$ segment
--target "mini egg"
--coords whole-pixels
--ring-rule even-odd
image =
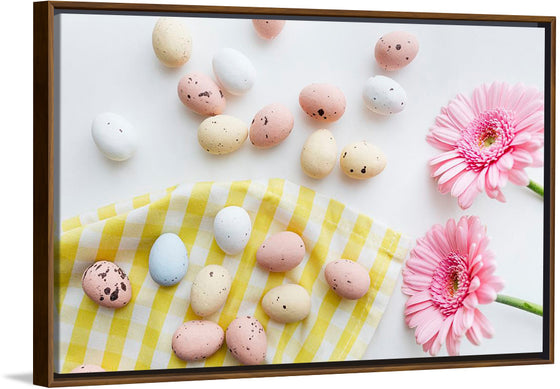
[[[188,257],[186,248],[179,236],[173,233],[166,233],[159,236],[154,243],[151,248],[149,256],[149,271],[152,278],[155,282],[163,286],[169,286],[174,285],[181,281],[187,272],[188,264]]]
[[[138,141],[136,133],[132,125],[123,117],[114,113],[106,112],[97,115],[93,120],[91,130],[92,137],[96,145],[103,155],[109,159],[116,161],[123,161],[132,157],[136,150]]]
[[[152,46],[157,57],[166,67],[180,67],[190,60],[192,49],[192,41],[190,33],[182,20],[178,18],[170,17],[160,17],[155,25],[152,34]]]
[[[405,90],[395,81],[390,78],[383,76],[375,76],[368,79],[363,90],[363,99],[366,105],[371,111],[384,115],[390,115],[403,111],[406,105],[407,97]]]
[[[252,144],[259,148],[269,148],[277,145],[289,136],[294,126],[294,119],[288,108],[280,104],[270,104],[261,109],[255,116],[250,127],[249,138]]]
[[[97,365],[89,364],[83,364],[73,369],[70,373],[88,373],[105,372],[106,370],[101,367]]]
[[[191,307],[196,315],[206,317],[218,311],[225,304],[231,287],[232,279],[227,269],[219,265],[209,265],[200,270],[194,280],[191,288],[190,301]]]
[[[244,143],[248,136],[248,129],[246,124],[241,120],[229,115],[217,115],[205,119],[200,125],[198,129],[198,139],[199,143],[204,150],[210,154],[221,155],[227,154],[238,150]]]
[[[82,288],[87,296],[96,303],[102,306],[110,308],[119,308],[123,307],[129,303],[132,297],[132,289],[129,279],[122,269],[112,262],[103,260],[92,263],[84,272],[82,278]]]
[[[264,269],[273,272],[285,272],[294,268],[302,262],[306,252],[305,245],[301,237],[296,233],[289,231],[284,231],[272,235],[264,241],[262,245],[258,249],[256,255],[256,262]]]
[[[217,244],[226,254],[232,255],[236,255],[242,252],[250,239],[252,225],[249,215],[243,208],[236,206],[228,206],[219,211],[215,217],[213,225],[214,236]]]
[[[183,323],[175,332],[172,339],[172,349],[178,358],[187,361],[195,361],[205,359],[217,352],[223,344],[224,338],[224,331],[219,325],[213,322],[205,320],[193,320]]]
[[[375,48],[375,57],[377,62],[384,70],[393,71],[400,69],[409,64],[417,55],[419,48],[418,41],[414,35],[405,31],[396,31],[383,35],[377,42]]]
[[[272,289],[263,297],[261,305],[265,313],[272,319],[281,323],[290,323],[300,321],[306,318],[310,312],[311,304],[311,300],[309,294],[306,289],[299,285],[295,284],[285,284]]]
[[[266,359],[267,341],[266,334],[262,325],[255,317],[249,316],[243,316],[235,319],[230,323],[226,331],[226,343],[231,354],[244,365],[257,365],[262,363]]]
[[[315,83],[309,85],[302,89],[299,96],[299,102],[301,107],[306,114],[312,118],[324,122],[333,122],[339,120],[345,112],[346,104],[346,100],[342,91],[334,85],[322,83]]]
[[[275,38],[280,34],[284,27],[286,20],[258,19],[253,19],[252,22],[255,30],[258,36],[262,38],[267,40],[271,40]]]
[[[177,90],[179,98],[184,105],[193,111],[204,116],[212,116],[220,114],[224,111],[226,104],[225,96],[217,84],[209,77],[201,73],[189,73],[182,77],[179,82]]]
[[[349,177],[361,180],[371,178],[382,172],[386,166],[386,158],[382,151],[376,146],[365,141],[347,145],[341,152],[340,161],[340,166],[343,172]]]
[[[256,71],[250,60],[243,53],[231,48],[223,48],[214,55],[212,62],[214,73],[220,84],[226,91],[234,95],[242,95],[246,93],[252,88],[256,78]]]
[[[364,296],[370,288],[370,278],[367,269],[359,263],[345,259],[329,262],[324,271],[325,278],[330,287],[340,297],[352,300],[356,300]]]
[[[336,141],[332,133],[326,129],[321,129],[315,131],[309,136],[304,144],[300,157],[300,162],[303,172],[312,178],[319,179],[326,177],[333,169],[336,163],[338,153]]]

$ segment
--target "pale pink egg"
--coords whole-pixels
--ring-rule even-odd
[[[252,122],[250,129],[249,137],[253,145],[259,148],[270,148],[277,145],[287,138],[294,126],[294,118],[288,108],[280,104],[270,104],[261,109],[255,116]]]
[[[101,372],[105,372],[106,370],[101,367],[97,365],[87,364],[83,364],[73,369],[70,373],[88,373]]]
[[[193,111],[204,116],[212,116],[220,114],[224,111],[226,104],[226,100],[224,95],[219,86],[209,77],[200,73],[189,73],[182,77],[178,84],[178,95],[183,104]]]
[[[419,44],[417,38],[413,35],[405,31],[396,31],[383,35],[377,42],[375,48],[375,58],[382,69],[389,71],[395,71],[409,64],[416,56],[419,50]]]
[[[224,340],[224,331],[219,325],[213,322],[205,320],[194,320],[183,323],[175,332],[172,341],[172,349],[178,358],[187,361],[194,361],[204,359],[212,355],[219,350]]]
[[[341,118],[344,113],[346,106],[346,100],[342,91],[334,85],[328,84],[315,83],[309,85],[302,89],[299,96],[299,101],[301,108],[312,118],[324,122],[334,122]]]
[[[231,322],[226,331],[226,342],[229,350],[235,358],[245,365],[257,365],[262,363],[266,357],[267,341],[266,334],[262,325],[255,317],[249,316],[244,316],[237,318]]]
[[[253,19],[252,22],[257,35],[266,40],[271,40],[278,36],[283,29],[285,24],[285,20],[275,20],[257,19]]]
[[[256,255],[257,263],[264,269],[273,272],[286,272],[298,266],[302,261],[306,253],[305,245],[302,239],[298,234],[289,231],[285,231],[271,235],[258,249]]]
[[[119,308],[123,307],[129,303],[132,297],[132,288],[129,279],[122,269],[112,262],[102,260],[94,263],[87,268],[83,274],[82,279],[82,288],[87,296],[99,305],[110,308]]]
[[[326,281],[334,292],[341,297],[348,299],[355,300],[364,296],[370,288],[370,278],[367,269],[359,263],[346,259],[342,259],[328,263],[324,271]]]

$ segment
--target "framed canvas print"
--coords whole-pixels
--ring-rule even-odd
[[[51,386],[462,367],[553,363],[555,17],[480,15],[66,2],[37,2],[34,11],[34,383]]]

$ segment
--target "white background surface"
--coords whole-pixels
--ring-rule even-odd
[[[3,299],[3,318],[1,322],[2,350],[0,357],[0,380],[2,387],[14,388],[27,386],[31,383],[32,323],[32,295],[30,281],[21,281],[32,272],[32,250],[31,239],[32,217],[32,80],[31,76],[32,70],[32,3],[28,1],[6,3],[5,15],[9,15],[0,26],[4,51],[1,66],[2,87],[3,140],[0,144],[0,157],[4,190],[0,192],[2,208],[2,245],[4,262],[16,265],[18,276],[8,276],[4,278],[3,288],[10,297]],[[202,388],[232,387],[255,388],[263,386],[282,387],[291,385],[338,386],[357,386],[434,388],[451,385],[456,388],[470,388],[474,385],[485,387],[497,385],[501,387],[525,388],[529,386],[541,386],[557,380],[560,370],[557,365],[475,369],[460,369],[416,372],[378,373],[216,381],[189,383],[152,384],[148,387],[182,387],[186,385]],[[541,1],[523,2],[473,0],[467,3],[452,3],[441,0],[425,0],[421,2],[407,1],[375,4],[376,9],[385,10],[521,14],[558,14],[558,6],[545,0]],[[336,8],[342,6],[336,1],[246,1],[238,0],[234,3],[238,5],[284,6],[318,8]],[[373,5],[356,0],[346,0],[343,6],[350,9],[372,9]],[[201,4],[224,5],[228,2],[215,2],[199,0]],[[514,201],[510,189],[506,193],[510,206]],[[388,311],[381,326],[387,325],[390,316]],[[497,317],[507,313],[505,307],[503,311],[496,311]],[[519,211],[517,215],[524,217],[528,212]],[[509,321],[513,326],[518,318],[514,317]],[[167,0],[168,3],[185,3],[180,1]],[[515,233],[512,237],[517,238],[522,234]],[[531,196],[523,195],[524,202]],[[131,388],[148,386],[130,385]],[[508,293],[512,282],[508,280]],[[382,332],[380,327],[376,340]],[[500,274],[505,275],[500,265]],[[518,50],[520,57],[525,53]],[[490,318],[496,324],[495,317]]]

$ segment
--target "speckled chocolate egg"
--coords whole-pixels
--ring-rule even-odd
[[[105,372],[106,370],[101,367],[97,365],[89,364],[83,364],[73,369],[70,373],[90,373]]]
[[[196,315],[206,317],[218,311],[225,303],[231,288],[232,279],[227,269],[219,265],[213,264],[206,266],[200,270],[194,280],[191,288],[190,301],[191,307]]]
[[[226,100],[224,95],[219,86],[209,77],[201,73],[189,73],[182,77],[179,82],[177,90],[179,98],[184,105],[193,111],[204,116],[212,116],[220,114],[224,111],[226,104]]]
[[[219,325],[213,322],[205,320],[193,320],[183,323],[175,332],[172,339],[172,349],[178,358],[187,361],[195,361],[207,358],[219,350],[223,343],[224,339],[224,331]]]
[[[406,105],[407,97],[405,90],[395,81],[388,77],[378,75],[367,80],[363,90],[363,100],[367,107],[374,112],[384,115],[390,115],[403,111]]]
[[[380,67],[388,71],[395,71],[409,64],[417,55],[419,48],[418,41],[415,36],[408,32],[404,31],[396,31],[383,35],[377,42],[375,48],[375,58]]]
[[[281,104],[270,104],[261,109],[255,116],[250,127],[249,138],[252,144],[259,148],[270,148],[277,145],[289,136],[294,126],[294,120],[293,116],[288,108]]]
[[[232,116],[226,115],[217,115],[205,119],[200,125],[198,131],[198,139],[199,143],[204,150],[211,154],[220,155],[231,153],[239,149],[243,144],[247,138],[248,134],[248,129],[246,124],[241,120]]]
[[[296,233],[289,231],[284,231],[272,235],[266,239],[258,249],[256,255],[257,263],[265,270],[273,272],[285,272],[291,270],[301,263],[306,253],[305,245],[301,237]]]
[[[338,153],[335,139],[332,133],[326,129],[321,129],[315,131],[309,136],[304,144],[300,157],[300,162],[303,172],[314,179],[321,179],[330,174],[336,163]]]
[[[192,41],[191,36],[185,24],[180,18],[168,17],[161,17],[157,21],[152,33],[152,46],[157,57],[165,66],[172,67],[179,67],[185,64],[190,58],[192,50]]]
[[[262,325],[255,317],[249,316],[244,316],[237,318],[231,322],[226,331],[226,340],[227,346],[232,355],[240,362],[245,365],[257,365],[262,363],[266,357],[267,343],[267,339],[266,334]]]
[[[281,323],[290,323],[300,321],[306,318],[310,312],[311,304],[311,300],[309,294],[306,289],[299,285],[295,284],[285,284],[271,289],[263,298],[261,304],[264,311],[271,319]]]
[[[256,78],[256,70],[249,58],[239,51],[231,48],[225,48],[218,51],[214,56],[212,61],[213,71],[221,86],[228,92],[234,95],[242,95],[246,93],[252,88]]]
[[[367,269],[357,262],[345,259],[329,262],[324,271],[326,281],[334,292],[341,297],[348,299],[355,300],[364,296],[369,289],[370,283],[370,278]]]
[[[309,85],[302,89],[299,96],[299,103],[304,112],[312,118],[324,122],[333,122],[339,120],[344,113],[346,106],[346,100],[342,91],[334,85],[322,83],[315,83]]]
[[[280,34],[284,27],[286,20],[258,19],[253,19],[252,21],[255,30],[258,36],[262,38],[267,40],[271,40],[275,38]]]
[[[349,177],[362,180],[374,177],[383,171],[386,165],[386,159],[384,153],[377,146],[365,141],[347,145],[341,152],[340,161],[340,166],[343,172]]]
[[[132,288],[128,277],[122,269],[112,262],[102,260],[94,263],[87,268],[83,274],[82,279],[82,288],[87,296],[99,305],[110,308],[122,308],[130,302],[132,295]]]

